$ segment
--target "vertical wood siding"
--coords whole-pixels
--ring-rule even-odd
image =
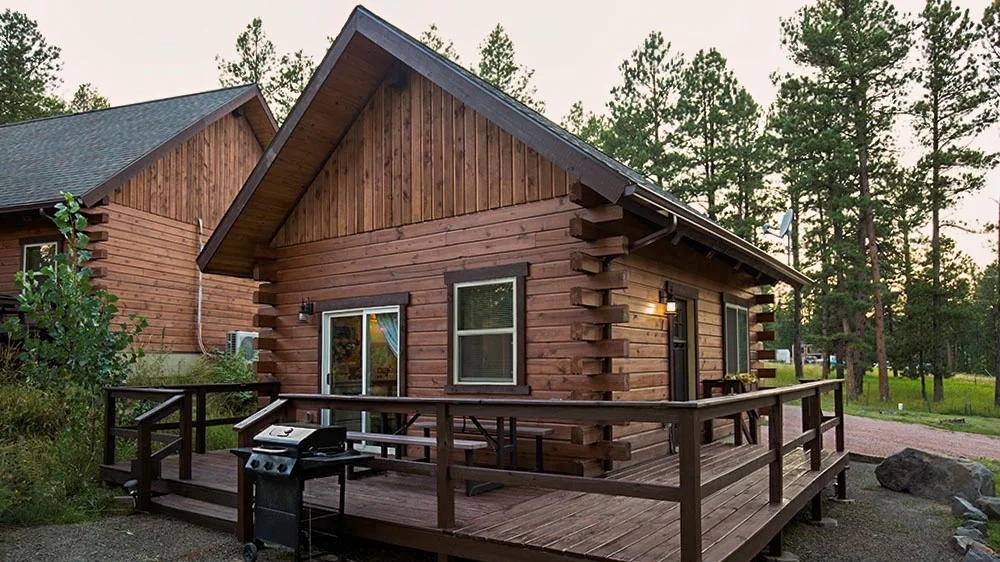
[[[412,73],[407,86],[397,90],[384,84],[378,88],[317,176],[272,242],[279,247],[463,215],[565,195],[571,179],[567,173],[420,75]]]

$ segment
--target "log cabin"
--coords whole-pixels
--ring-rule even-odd
[[[262,283],[254,295],[259,354],[256,370],[280,380],[282,392],[343,395],[628,401],[689,400],[704,397],[725,374],[753,373],[762,380],[775,375],[760,362],[773,356],[762,345],[773,338],[770,285],[803,286],[809,278],[727,230],[642,176],[361,7],[356,9],[197,259],[204,273]],[[545,469],[587,477],[663,455],[672,448],[671,431],[661,423],[598,424],[553,423],[544,448]],[[376,416],[323,413],[324,420],[347,424],[357,431],[380,431]],[[707,427],[708,434],[731,426]]]
[[[207,240],[274,135],[277,125],[256,85],[247,85],[93,111],[0,126],[0,302],[13,301],[15,272],[33,270],[60,249],[61,238],[50,217],[63,192],[73,193],[89,216],[93,270],[97,285],[119,296],[122,314],[138,313],[150,322],[140,343],[150,351],[161,349],[177,355],[224,347],[228,330],[249,330],[255,308],[249,301],[257,283],[199,273],[195,260],[203,240]]]

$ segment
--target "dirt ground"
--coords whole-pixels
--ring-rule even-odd
[[[961,559],[948,544],[951,528],[946,505],[880,488],[874,476],[874,465],[854,463],[848,474],[849,496],[856,501],[851,504],[826,503],[827,515],[839,520],[836,528],[819,528],[800,522],[789,527],[785,534],[787,549],[800,556],[802,562],[955,561]],[[184,561],[201,562],[236,562],[241,560],[242,545],[230,535],[205,529],[165,517],[149,515],[117,516],[80,524],[0,529],[0,560],[14,562],[86,562],[97,561],[148,562]],[[436,559],[429,554],[362,541],[346,541],[341,546],[339,560],[346,562],[430,562]],[[288,550],[264,550],[259,559],[263,562],[292,560]],[[316,560],[335,560],[331,556]]]

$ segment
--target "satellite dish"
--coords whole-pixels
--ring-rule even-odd
[[[793,209],[788,209],[784,215],[781,221],[778,234],[779,237],[783,237],[787,234],[790,227],[792,223],[793,217]]]

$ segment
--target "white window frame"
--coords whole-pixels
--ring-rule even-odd
[[[398,323],[401,318],[401,307],[397,305],[390,306],[326,311],[321,314],[321,329],[322,337],[320,385],[321,394],[330,394],[330,382],[325,374],[330,372],[330,340],[329,319],[336,317],[362,316],[362,329],[361,335],[362,355],[362,368],[361,395],[366,397],[369,384],[368,361],[367,347],[368,343],[368,331],[364,319],[369,315],[388,313],[396,313]],[[397,359],[396,383],[397,389],[397,397],[402,395],[400,376],[402,365],[402,357]],[[321,409],[321,425],[329,425],[329,409]],[[368,411],[362,411],[361,431],[365,432],[368,425]],[[403,327],[400,322],[399,329],[399,343],[401,350],[404,340]]]
[[[59,241],[54,240],[50,241],[40,242],[25,244],[22,247],[22,266],[21,270],[24,272],[28,272],[28,257],[29,249],[36,248],[42,248],[48,246],[54,246],[55,250],[53,256],[59,253]]]
[[[724,313],[728,318],[728,310],[732,309],[737,311],[737,321],[739,318],[739,313],[742,312],[746,315],[746,331],[745,352],[747,371],[739,371],[739,357],[736,361],[737,369],[737,373],[730,373],[728,368],[729,358],[728,320],[724,319],[726,329],[724,331],[724,360],[725,364],[723,369],[724,375],[735,374],[739,374],[743,372],[750,373],[750,316],[748,308],[734,303],[725,303]],[[738,342],[733,342],[736,346],[736,353],[739,354],[739,349]],[[739,332],[739,327],[737,324],[736,329],[737,336]]]
[[[453,315],[452,322],[453,354],[452,358],[453,372],[453,385],[473,385],[516,386],[518,379],[518,359],[520,351],[518,347],[518,323],[517,304],[519,299],[517,277],[501,278],[477,281],[454,283],[452,289]],[[460,349],[460,336],[510,334],[512,338],[512,366],[511,379],[507,381],[461,380]],[[464,287],[506,284],[512,285],[512,298],[511,302],[513,323],[511,328],[478,329],[472,330],[459,330],[460,303],[459,296],[459,289]]]

